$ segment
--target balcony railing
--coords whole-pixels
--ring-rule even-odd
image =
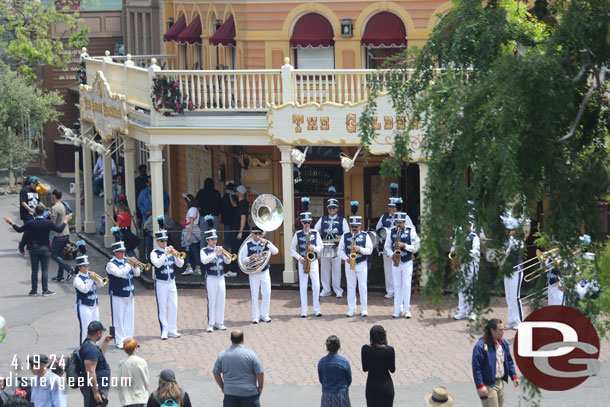
[[[383,70],[296,70],[287,62],[281,69],[261,70],[180,70],[162,69],[156,56],[120,57],[106,55],[105,57],[84,57],[89,85],[94,79],[97,71],[102,71],[112,90],[125,95],[128,104],[147,110],[152,110],[152,102],[151,95],[154,78],[162,76],[172,77],[179,85],[184,104],[190,106],[192,111],[223,111],[266,112],[270,106],[277,106],[288,103],[302,104],[331,102],[340,104],[366,101],[370,95],[369,84],[376,79],[381,79],[391,71]],[[166,67],[172,67],[176,59],[170,55],[159,55]],[[407,72],[404,79],[409,81],[411,73]]]

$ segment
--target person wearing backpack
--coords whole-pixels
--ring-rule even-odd
[[[97,342],[103,337],[103,332],[106,331],[101,322],[97,321],[92,321],[89,325],[87,339],[84,341],[79,350],[79,358],[82,363],[82,369],[85,380],[85,385],[79,388],[84,398],[84,407],[92,407],[105,406],[109,403],[107,397],[110,381],[110,367],[105,357],[105,355],[109,342],[114,339],[111,335],[107,335],[98,347]]]
[[[170,369],[164,369],[159,375],[159,383],[158,387],[150,396],[148,400],[147,407],[192,407],[188,393],[182,390],[177,383],[174,371]]]
[[[51,257],[58,265],[57,275],[51,280],[59,282],[64,281],[64,269],[68,275],[69,275],[74,273],[74,269],[64,261],[63,256],[64,249],[68,242],[70,235],[69,226],[66,226],[62,232],[54,232],[54,236],[52,240],[51,249]],[[67,209],[62,200],[62,191],[58,189],[54,189],[52,192],[52,197],[53,205],[51,209],[51,219],[58,227],[63,223],[64,219],[68,213]]]

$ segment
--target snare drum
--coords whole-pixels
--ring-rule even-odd
[[[338,247],[336,242],[323,242],[323,248],[322,252],[320,256],[322,258],[333,258],[337,256],[337,247]]]

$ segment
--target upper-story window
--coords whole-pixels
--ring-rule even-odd
[[[369,19],[365,27],[364,34],[362,38],[362,44],[365,50],[367,69],[376,69],[381,68],[386,60],[392,56],[404,51],[407,45],[406,36],[406,30],[404,24],[400,18],[394,14],[389,12],[380,12]]]
[[[332,27],[330,23],[322,14],[310,13],[302,16],[295,24],[290,41],[290,45],[294,50],[294,59],[295,67],[301,69],[334,69],[334,36]]]
[[[214,68],[218,69],[236,69],[237,65],[236,56],[236,45],[235,36],[236,34],[234,17],[231,14],[227,19],[214,33],[210,38],[210,45],[216,46],[216,60],[217,64]]]

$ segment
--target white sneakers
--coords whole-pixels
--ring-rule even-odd
[[[385,295],[384,298],[389,299],[390,299],[394,297],[394,293],[389,293]]]
[[[181,336],[182,335],[178,332],[173,332],[175,333],[170,332],[168,335],[169,337],[174,338],[180,338]]]
[[[467,318],[472,321],[476,320],[476,316],[474,313],[468,314],[470,315],[462,314],[459,313],[453,316],[454,321],[455,320],[462,320]]]
[[[225,331],[227,329],[225,325],[223,324],[216,324],[215,323],[214,328],[218,330]]]
[[[405,318],[407,319],[411,319],[412,317],[411,313],[409,310],[406,314],[405,312]]]
[[[366,310],[362,310],[361,312],[361,316],[364,317],[368,317],[368,312]]]
[[[197,275],[198,276],[202,275],[202,273],[199,267],[198,267],[193,271],[193,275]]]
[[[161,340],[167,340],[168,338],[168,334],[165,332],[164,331],[161,335]]]
[[[259,320],[257,319],[253,319],[252,322],[252,324],[258,324],[259,322]]]
[[[237,275],[237,273],[232,271],[229,271],[224,274],[224,277],[236,277]]]
[[[307,318],[307,314],[306,313],[302,313],[301,316],[301,318]]]
[[[332,292],[321,292],[320,295],[320,297],[327,297],[332,295]]]
[[[352,317],[354,315],[354,311],[351,310],[346,313],[346,317]]]
[[[184,272],[181,273],[181,275],[190,275],[194,273],[193,269],[191,267],[187,267]]]
[[[393,314],[392,315],[393,318],[398,318],[400,317],[400,313],[395,313]]]
[[[206,329],[206,332],[210,333],[213,332],[214,328],[212,325],[208,325]]]
[[[268,323],[272,321],[272,319],[268,316],[264,317],[263,317],[260,319],[264,322]]]

